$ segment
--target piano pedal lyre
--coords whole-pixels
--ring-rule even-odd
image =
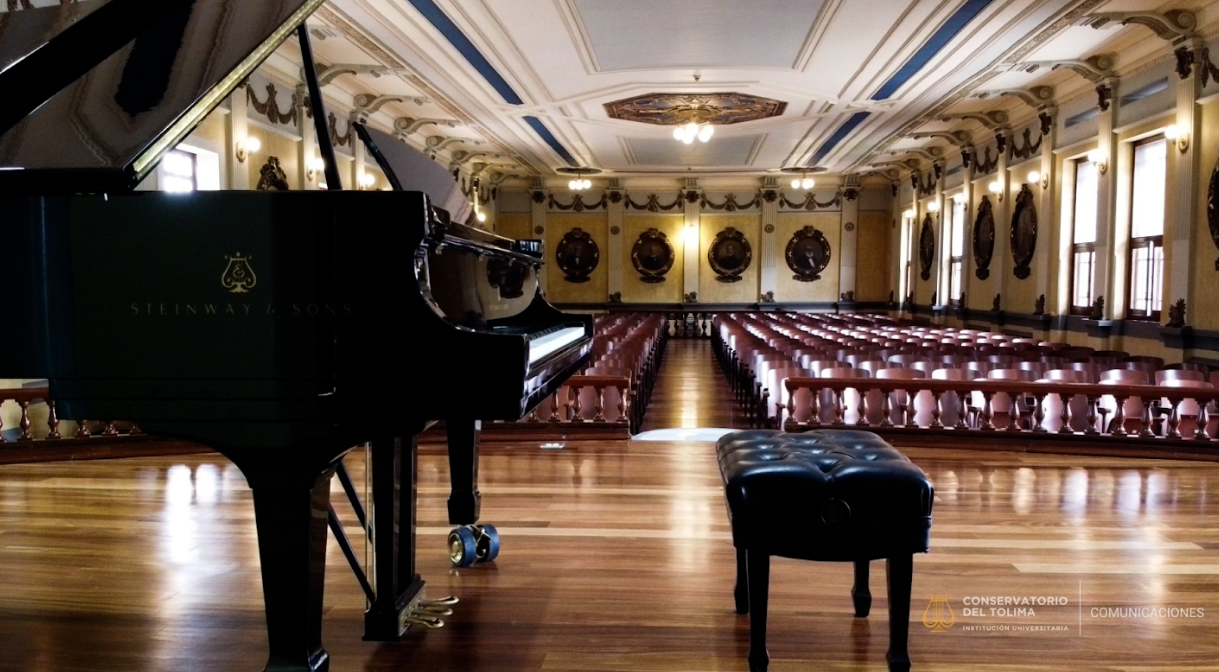
[[[499,553],[500,547],[500,541],[498,533],[494,525],[488,524],[459,526],[451,531],[448,539],[451,563],[455,567],[469,567],[476,563],[489,562],[495,560]]]
[[[401,623],[421,626],[430,629],[437,629],[444,626],[444,621],[439,617],[452,615],[452,606],[458,603],[458,598],[451,596],[432,601],[420,600],[407,608],[401,619]]]

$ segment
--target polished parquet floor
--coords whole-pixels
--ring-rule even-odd
[[[449,568],[444,545],[447,463],[441,446],[425,446],[420,455],[420,566],[431,596],[454,594],[463,599],[442,630],[415,632],[395,645],[361,642],[363,598],[338,549],[330,544],[324,637],[336,671],[594,671],[745,670],[748,621],[732,612],[733,555],[712,447],[699,443],[571,442],[559,451],[528,444],[487,446],[482,459],[483,519],[499,525],[505,548],[495,564],[459,570]],[[931,554],[916,557],[911,651],[915,670],[958,672],[1041,671],[1152,672],[1219,670],[1219,464],[928,449],[907,451],[938,487]],[[265,661],[262,603],[250,493],[239,471],[219,456],[193,456],[0,467],[0,670],[258,671]],[[873,615],[864,621],[851,616],[849,565],[777,560],[773,566],[769,647],[772,672],[883,670],[888,629],[882,568],[873,564]],[[705,344],[673,341],[655,399],[663,414],[648,418],[648,426],[731,423],[720,403],[726,394]],[[967,615],[965,599],[1066,597],[1066,605],[1034,608],[1034,615]],[[1193,617],[1100,618],[1091,610],[1116,607],[1194,609]],[[354,453],[349,461],[358,479],[364,462]],[[698,408],[684,409],[687,392]]]

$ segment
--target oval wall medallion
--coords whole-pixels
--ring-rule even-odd
[[[775,228],[773,224],[767,224],[764,228],[765,232],[769,234],[770,233],[774,233]]]
[[[921,228],[918,251],[920,266],[920,278],[925,281],[930,280],[931,270],[934,262],[935,248],[935,236],[931,214],[927,213],[924,218]]]
[[[1037,215],[1033,195],[1028,185],[1024,183],[1015,201],[1015,206],[1012,218],[1010,235],[1012,256],[1015,263],[1014,274],[1019,279],[1027,279],[1031,272],[1029,266],[1034,256],[1038,228]]]
[[[716,280],[722,282],[736,282],[742,280],[741,275],[750,265],[752,258],[752,248],[742,232],[732,227],[728,227],[718,233],[711,243],[707,254],[708,262],[712,269],[717,275]]]
[[[536,235],[540,235],[544,234],[545,230],[543,226],[540,225],[535,227],[534,231]]]
[[[654,228],[650,228],[639,236],[632,249],[631,259],[635,268],[641,275],[641,280],[646,283],[655,283],[664,282],[666,273],[672,268],[675,258],[674,249],[664,233]]]
[[[854,231],[856,225],[852,222],[848,222],[843,225],[845,226],[844,227],[845,231],[849,232]]]
[[[811,226],[806,226],[794,233],[785,250],[785,257],[788,267],[794,272],[793,279],[803,282],[810,282],[820,279],[820,273],[827,268],[831,258],[831,250],[828,241],[820,231]]]
[[[1210,178],[1207,199],[1207,207],[1206,212],[1209,230],[1213,241],[1217,248],[1219,248],[1219,202],[1216,201],[1219,199],[1219,162],[1217,162]],[[1216,270],[1219,271],[1219,258],[1215,263]]]
[[[620,227],[616,225],[611,227],[610,232],[613,235],[618,235],[620,232]]]
[[[593,239],[590,234],[577,227],[565,234],[556,247],[555,254],[557,266],[563,271],[566,281],[574,283],[581,283],[589,281],[589,275],[597,267],[599,260],[599,247]]]
[[[976,266],[975,276],[979,279],[986,280],[989,276],[989,267],[993,254],[995,238],[995,230],[992,207],[988,197],[983,196],[979,205],[978,212],[975,220],[973,236],[973,254]]]

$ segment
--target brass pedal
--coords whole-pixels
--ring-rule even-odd
[[[406,616],[403,620],[407,623],[419,625],[432,629],[437,629],[443,627],[444,623],[441,619],[428,616],[418,615],[417,611]]]

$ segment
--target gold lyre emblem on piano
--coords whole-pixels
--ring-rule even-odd
[[[927,594],[929,602],[924,612],[923,619],[923,624],[933,632],[945,632],[955,624],[955,616],[950,604],[951,594],[932,594]]]
[[[228,263],[222,275],[221,285],[232,293],[246,293],[257,284],[257,279],[249,262],[252,257],[244,257],[238,252],[231,256],[225,255]]]

